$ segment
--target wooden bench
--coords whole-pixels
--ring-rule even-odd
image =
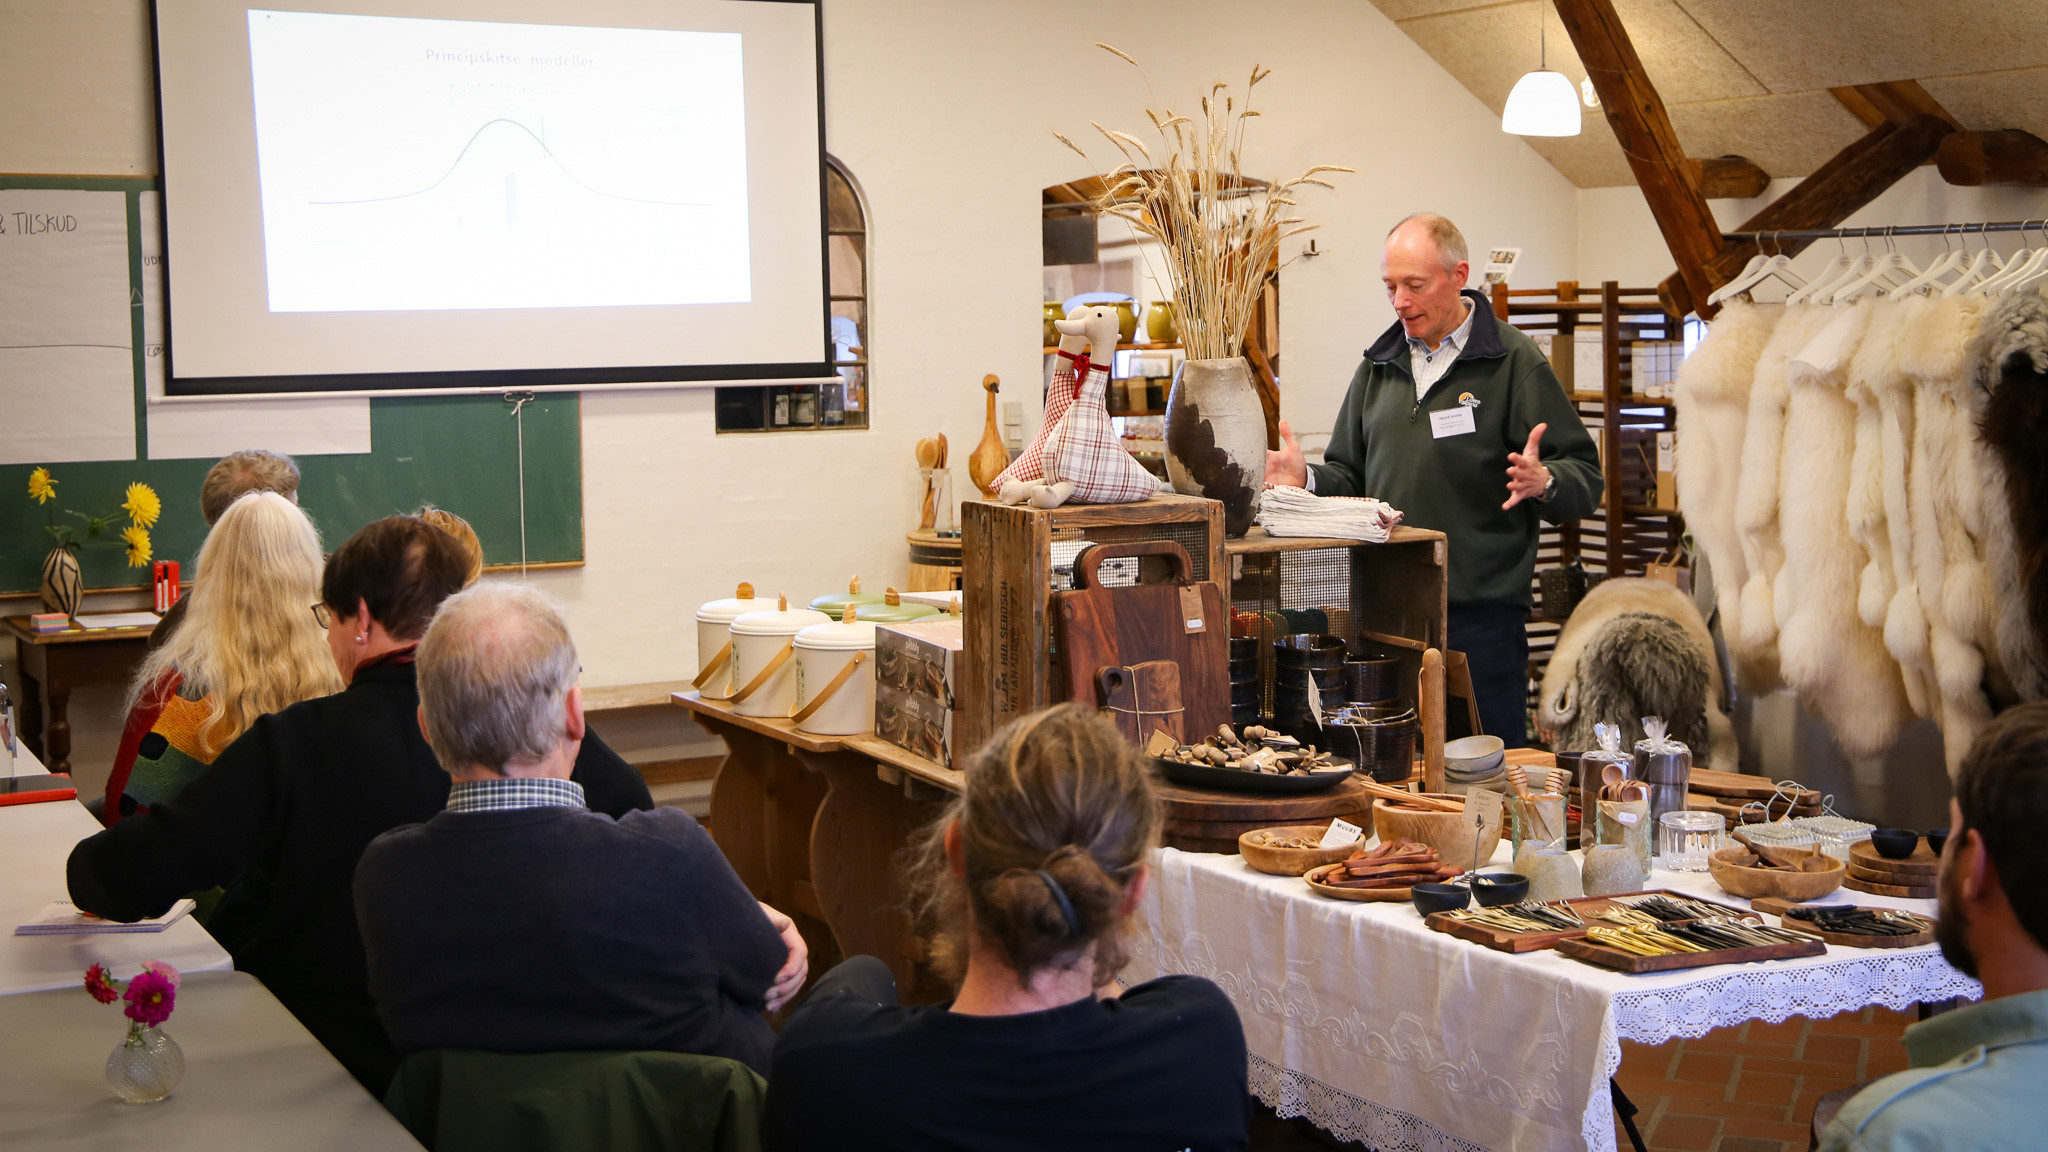
[[[673,708],[673,694],[694,689],[691,681],[680,680],[585,688],[583,695],[585,714],[598,719],[602,714],[640,709]],[[633,765],[639,770],[650,787],[687,782],[713,779],[723,758],[722,754],[648,762]]]

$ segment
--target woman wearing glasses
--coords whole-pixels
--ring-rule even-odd
[[[237,969],[255,974],[372,1093],[381,1097],[399,1058],[373,1011],[351,889],[356,865],[367,843],[389,829],[428,820],[445,807],[450,782],[420,733],[413,651],[440,602],[465,586],[469,561],[452,536],[415,516],[395,516],[374,522],[352,536],[326,563],[318,603],[297,611],[321,628],[344,690],[261,717],[177,796],[80,843],[69,858],[69,892],[80,909],[121,922],[159,915],[184,894],[222,884],[229,889],[207,928],[233,955]],[[590,732],[583,739],[572,779],[582,784],[589,808],[615,816],[653,805],[640,775]]]

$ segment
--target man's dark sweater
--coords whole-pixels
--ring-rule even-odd
[[[70,897],[83,910],[124,923],[162,914],[178,897],[219,885],[229,889],[207,926],[243,970],[255,975],[374,1094],[381,1096],[397,1060],[372,1007],[351,889],[358,859],[368,842],[391,828],[428,819],[445,807],[450,781],[420,734],[415,667],[408,662],[361,667],[346,690],[261,717],[176,798],[79,842],[68,859]],[[653,807],[643,779],[592,733],[582,743],[574,775],[594,809],[617,814]]]
[[[369,965],[370,990],[382,1021],[400,1052],[447,1047],[496,1051],[661,1050],[730,1057],[766,1073],[774,1035],[761,1017],[765,996],[788,953],[785,944],[706,832],[691,817],[673,808],[631,813],[618,820],[576,807],[533,807],[498,811],[444,812],[425,823],[386,832],[366,849],[356,876],[355,898]]]

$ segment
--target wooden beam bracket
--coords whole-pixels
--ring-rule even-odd
[[[1936,158],[1937,170],[1947,183],[1960,186],[2048,186],[2048,142],[2022,130],[1951,133],[1941,140]]]

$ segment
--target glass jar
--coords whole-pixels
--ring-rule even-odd
[[[128,1103],[149,1103],[165,1099],[181,1080],[185,1070],[185,1059],[178,1044],[158,1028],[131,1022],[127,1035],[111,1052],[106,1064],[106,1080],[114,1095]]]
[[[1693,811],[1674,811],[1663,813],[1658,819],[1658,855],[1661,865],[1669,870],[1694,872],[1705,871],[1712,853],[1729,844],[1724,818],[1717,813]]]

